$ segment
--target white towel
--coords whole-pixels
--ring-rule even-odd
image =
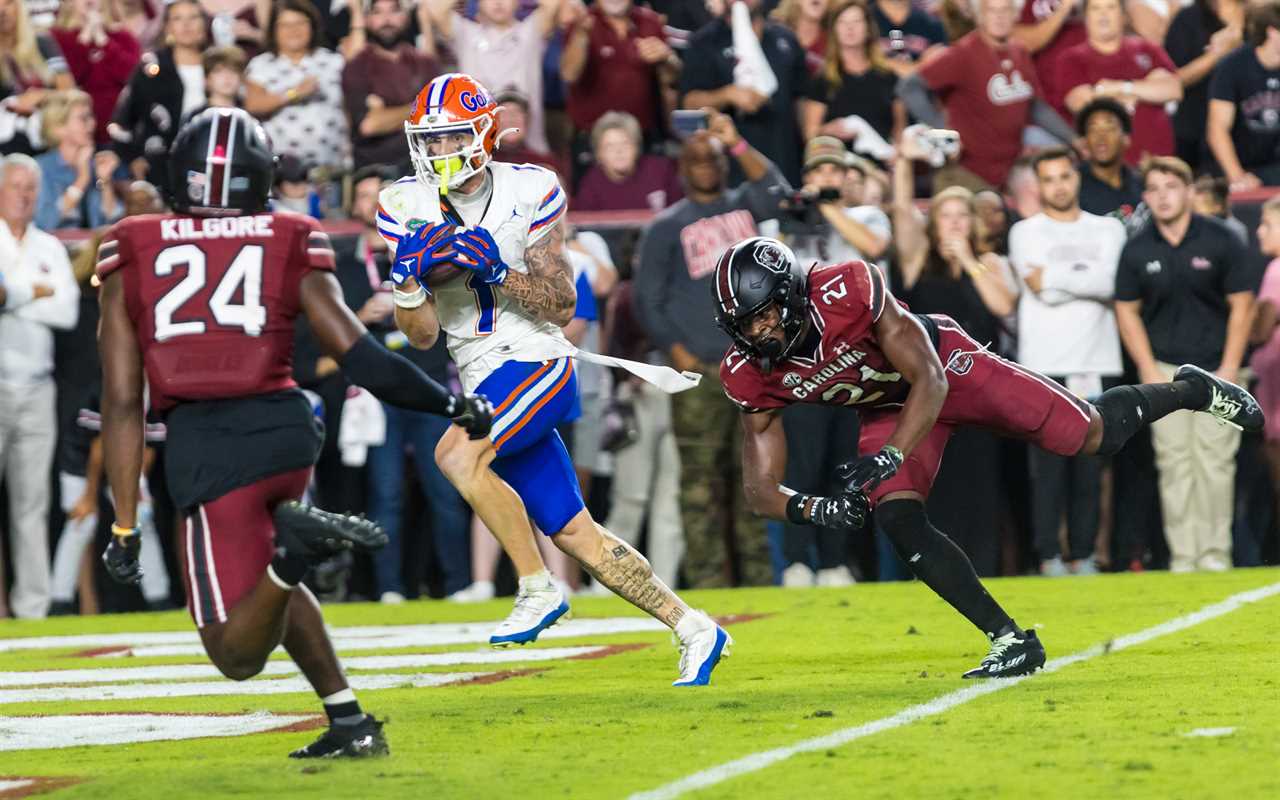
[[[737,60],[733,72],[735,85],[755,90],[766,97],[771,97],[778,88],[778,80],[768,62],[752,25],[750,12],[746,4],[740,0],[731,7],[731,28],[734,53]]]
[[[625,370],[669,394],[674,394],[691,389],[699,385],[702,375],[690,371],[678,372],[669,367],[647,364],[598,354],[576,349],[574,357],[587,362],[608,367],[617,367]]]
[[[343,408],[339,425],[338,442],[343,464],[353,468],[365,465],[368,447],[382,445],[386,440],[386,417],[381,402],[369,392],[359,387],[350,387]]]

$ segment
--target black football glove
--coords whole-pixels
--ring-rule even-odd
[[[142,581],[143,571],[139,559],[141,544],[141,536],[139,531],[127,536],[112,535],[108,546],[103,554],[102,559],[108,574],[116,581],[123,584],[136,585]]]
[[[451,398],[447,414],[453,423],[466,430],[473,440],[485,439],[490,432],[494,410],[490,401],[484,395],[460,394]]]
[[[895,475],[904,461],[903,452],[890,445],[886,445],[875,455],[863,456],[839,466],[836,471],[837,477],[846,487],[846,491],[867,494],[879,484]]]
[[[810,510],[807,515],[812,524],[830,529],[851,532],[860,530],[865,524],[869,508],[866,497],[860,493],[841,492],[833,496],[812,498]]]

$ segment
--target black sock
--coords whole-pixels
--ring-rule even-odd
[[[972,623],[991,638],[1001,635],[1011,626],[1016,629],[1014,622],[983,586],[964,552],[951,540],[929,523],[922,503],[914,500],[894,500],[880,503],[875,510],[876,520],[889,538],[899,556],[919,579]]]
[[[1208,385],[1198,380],[1180,380],[1167,383],[1115,387],[1103,393],[1095,404],[1103,421],[1103,436],[1097,454],[1105,456],[1114,455],[1140,429],[1178,410],[1200,410],[1208,405],[1210,398]]]
[[[324,708],[331,724],[348,725],[353,725],[363,720],[364,716],[358,701],[354,699],[346,702],[330,704],[324,704]]]

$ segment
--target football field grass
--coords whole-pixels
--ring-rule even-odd
[[[1036,625],[1054,668],[1027,679],[979,689],[959,679],[987,650],[982,636],[920,584],[864,584],[842,589],[689,592],[693,603],[724,619],[737,645],[706,688],[672,689],[677,654],[667,635],[617,599],[575,598],[574,620],[525,650],[493,652],[481,643],[490,625],[509,610],[509,599],[468,606],[419,601],[396,607],[344,605],[324,609],[355,683],[362,705],[388,722],[389,759],[319,763],[288,760],[286,753],[316,737],[319,707],[279,654],[272,673],[239,685],[205,673],[190,621],[182,612],[0,623],[0,798],[36,792],[55,798],[333,797],[338,798],[624,798],[630,796],[712,798],[1230,798],[1280,798],[1280,569],[1254,569],[1215,575],[1130,574],[1053,580],[1025,578],[989,581],[990,589],[1024,627]],[[750,756],[828,736],[790,757]]]

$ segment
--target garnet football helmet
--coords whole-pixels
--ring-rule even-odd
[[[171,208],[178,212],[202,216],[239,216],[266,210],[273,182],[276,159],[272,151],[269,138],[261,124],[247,112],[236,108],[210,108],[196,115],[181,128],[170,147],[168,159],[164,161],[162,186]]]
[[[405,125],[411,159],[418,180],[427,187],[446,193],[449,188],[456,188],[483,168],[490,160],[500,137],[497,114],[499,107],[484,86],[470,76],[459,73],[439,75],[426,85],[417,96]],[[427,146],[434,140],[457,133],[472,134],[471,143],[456,151],[432,154]]]
[[[807,275],[788,246],[773,238],[757,236],[746,239],[728,249],[717,262],[713,284],[713,295],[717,310],[716,319],[718,326],[730,336],[739,350],[748,357],[759,360],[767,372],[777,361],[790,355],[801,340],[806,329],[808,298]],[[746,327],[754,316],[767,308],[771,303],[777,305],[783,337],[781,344],[775,338],[759,343],[747,335]]]

